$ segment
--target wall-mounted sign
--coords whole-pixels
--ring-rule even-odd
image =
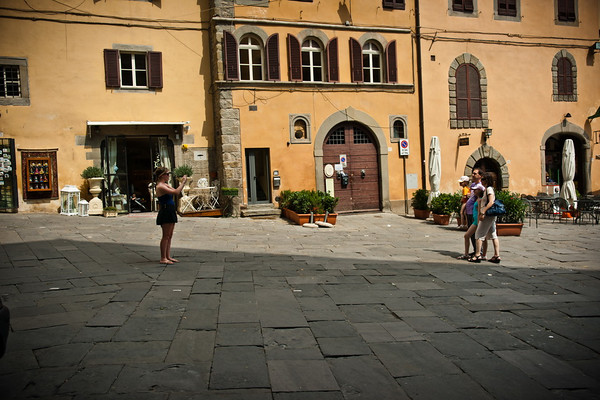
[[[347,158],[346,154],[342,154],[339,156],[340,162],[340,163],[344,168],[347,167]]]
[[[399,143],[399,147],[400,155],[402,156],[409,155],[409,143],[408,139],[401,139]]]
[[[459,146],[468,146],[469,144],[469,137],[460,137],[459,140]]]

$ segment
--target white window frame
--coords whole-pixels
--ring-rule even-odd
[[[5,66],[18,66],[19,70],[19,96],[4,96],[0,97],[0,105],[30,106],[28,82],[28,73],[27,58],[0,57],[0,65]]]
[[[253,35],[246,35],[240,39],[238,46],[238,53],[239,76],[241,81],[260,81],[264,80],[264,76],[265,70],[263,61],[265,57],[264,49],[259,38]],[[260,78],[254,77],[254,72],[253,70],[255,66],[260,66],[261,74]],[[248,68],[249,72],[249,79],[244,79],[242,72],[242,68],[243,66]],[[248,52],[248,63],[246,64],[242,63],[242,52]],[[260,55],[260,59],[257,63],[253,58],[253,51],[258,50]],[[251,43],[254,40],[256,44]]]
[[[303,76],[303,81],[312,82],[324,82],[324,64],[323,49],[320,43],[316,39],[312,38],[308,38],[302,43],[301,54],[302,71],[303,71],[302,78]],[[320,69],[321,79],[319,80],[315,80],[315,72]],[[304,57],[303,57],[306,52],[309,56],[309,63],[304,65]],[[320,65],[314,65],[314,56],[317,55],[320,61]],[[304,73],[304,68],[308,68],[310,72],[308,80]]]
[[[383,61],[382,52],[378,45],[375,41],[370,40],[365,43],[362,48],[363,62],[363,75],[364,83],[369,84],[375,84],[383,82]],[[379,72],[379,80],[377,81],[374,80],[374,72],[378,70]],[[374,67],[373,61],[377,58],[379,62],[379,67]],[[365,59],[369,61],[365,63]]]
[[[147,52],[137,52],[119,51],[119,68],[121,83],[121,88],[128,89],[148,89],[148,82],[149,78],[148,73],[148,61]],[[123,84],[124,79],[123,75],[124,71],[131,71],[132,77],[132,85],[127,85]],[[132,69],[124,68],[122,64],[122,60],[124,56],[129,56],[131,59]],[[143,71],[145,76],[146,84],[144,85],[137,85],[137,73]],[[136,65],[136,55],[142,55],[144,60],[144,67],[142,68]]]

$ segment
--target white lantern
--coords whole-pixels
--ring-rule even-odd
[[[78,215],[82,217],[86,217],[90,214],[88,214],[89,207],[89,203],[84,199],[85,200],[80,200],[78,204]]]
[[[61,191],[60,195],[61,207],[61,215],[78,215],[78,211],[77,209],[80,198],[80,192],[75,185],[66,185]]]

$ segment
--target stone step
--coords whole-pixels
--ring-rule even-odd
[[[281,216],[281,211],[279,208],[275,208],[272,204],[268,204],[264,205],[255,205],[249,206],[240,210],[240,217],[261,218],[277,218]]]

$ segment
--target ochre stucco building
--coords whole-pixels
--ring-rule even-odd
[[[576,143],[577,167],[575,182],[581,194],[600,190],[596,157],[600,119],[587,120],[600,105],[598,38],[600,11],[596,0],[570,0],[573,7],[563,10],[563,0],[542,4],[522,1],[384,0],[307,1],[291,0],[134,1],[36,2],[34,9],[21,0],[6,0],[0,9],[0,63],[6,88],[0,95],[0,139],[14,143],[13,171],[5,167],[6,183],[13,173],[19,212],[57,212],[61,187],[76,184],[87,197],[87,189],[79,173],[90,164],[100,167],[105,175],[104,203],[131,212],[133,194],[151,209],[148,188],[155,166],[192,165],[194,182],[201,178],[241,190],[235,207],[275,206],[281,189],[327,189],[340,198],[339,211],[388,210],[404,213],[414,189],[428,187],[427,154],[431,137],[438,136],[442,150],[442,192],[457,191],[457,179],[477,165],[496,174],[498,187],[532,195],[546,189],[547,180],[561,181],[559,153],[566,137]],[[49,160],[48,182],[28,182],[28,172],[37,159]]]

